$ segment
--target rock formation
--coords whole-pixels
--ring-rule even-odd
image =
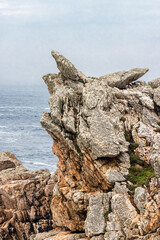
[[[122,239],[160,240],[160,234],[160,125],[160,83],[158,79],[152,81],[147,84],[143,81],[134,82],[146,73],[149,69],[133,69],[103,76],[99,78],[88,77],[76,69],[70,61],[57,52],[52,51],[52,55],[55,59],[60,72],[56,74],[47,74],[43,78],[51,95],[49,99],[50,113],[43,113],[41,124],[53,139],[53,153],[59,157],[58,168],[58,181],[55,174],[51,176],[47,170],[27,171],[18,161],[8,154],[3,154],[0,161],[1,181],[0,199],[2,212],[0,231],[2,239],[28,239],[31,234],[30,240],[57,240],[61,239],[68,240],[117,240]],[[26,233],[26,238],[22,235],[22,231]],[[6,234],[7,238],[3,238],[2,234]],[[48,231],[51,227],[55,230]]]
[[[68,229],[73,232],[78,231],[85,231],[86,235],[90,239],[104,239],[108,240],[115,239],[149,239],[150,236],[158,236],[160,215],[159,211],[160,197],[159,185],[160,177],[160,100],[159,81],[155,80],[148,84],[144,82],[133,82],[148,72],[148,69],[133,69],[103,76],[99,78],[87,77],[78,71],[73,64],[57,52],[52,51],[52,55],[55,59],[60,72],[57,74],[47,74],[43,78],[51,95],[49,99],[49,105],[52,113],[44,113],[41,119],[41,123],[53,139],[53,152],[59,157],[58,168],[58,182],[54,188],[53,198],[51,204],[51,208],[53,220],[56,226]]]
[[[55,184],[56,180],[56,174],[51,176],[48,170],[29,171],[23,167],[13,154],[5,153],[0,155],[0,239],[3,240],[24,240],[29,239],[31,234],[49,230],[53,228],[52,224],[52,220],[50,208],[50,204],[52,196],[53,188]]]

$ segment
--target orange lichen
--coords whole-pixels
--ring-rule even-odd
[[[59,85],[62,85],[60,81],[58,79],[57,82]]]

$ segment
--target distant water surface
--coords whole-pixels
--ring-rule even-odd
[[[41,86],[0,86],[1,91],[0,92],[0,152],[4,152],[8,151],[16,155],[16,156],[26,168],[33,170],[45,168],[49,169],[52,172],[56,170],[56,165],[58,161],[57,157],[52,153],[52,139],[45,130],[41,127],[40,120],[43,112],[50,112],[48,104],[48,100],[49,96],[47,86],[43,85]]]

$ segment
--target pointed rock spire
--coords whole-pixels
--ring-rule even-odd
[[[58,52],[53,50],[51,53],[55,60],[57,64],[57,66],[63,76],[65,77],[76,81],[76,80],[80,80],[84,82],[85,82],[86,77],[85,76],[83,73],[79,72],[71,62]]]

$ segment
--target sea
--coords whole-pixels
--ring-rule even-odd
[[[40,119],[43,112],[50,112],[48,101],[49,95],[48,90],[46,85],[34,85],[24,86],[18,85],[10,86],[8,85],[4,86],[0,86],[0,152],[10,152],[14,154],[26,168],[32,170],[45,169],[49,169],[51,173],[57,169],[56,164],[57,166],[58,158],[52,152],[52,140],[46,131],[42,127],[40,123]]]

